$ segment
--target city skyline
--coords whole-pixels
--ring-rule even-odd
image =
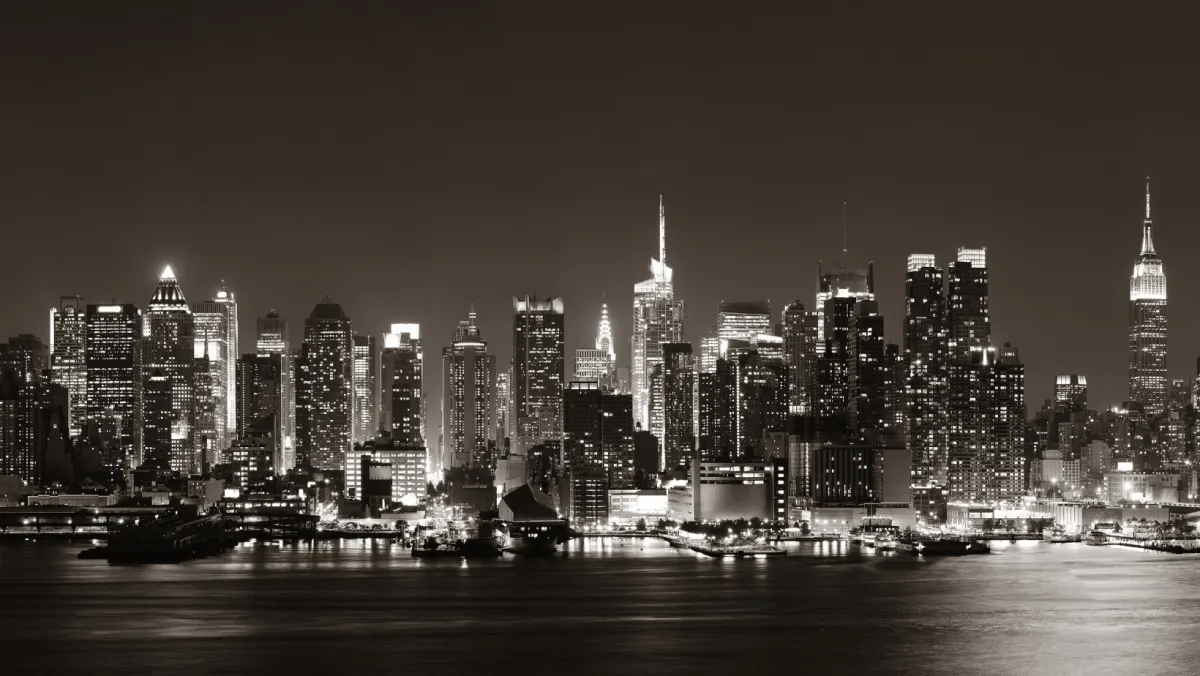
[[[1093,19],[1109,29],[1075,33],[1063,44],[1053,23],[1031,22],[1021,8],[988,8],[987,30],[964,43],[940,21],[978,20],[952,8],[936,23],[896,8],[881,8],[868,20],[843,7],[796,23],[782,10],[732,17],[691,5],[683,20],[667,5],[638,10],[614,8],[586,23],[572,12],[547,10],[535,28],[520,10],[498,10],[493,23],[475,16],[443,41],[426,29],[457,14],[392,7],[371,21],[332,9],[335,19],[306,15],[266,36],[216,26],[205,50],[192,41],[164,43],[155,31],[176,25],[170,17],[113,22],[94,32],[98,16],[66,16],[36,7],[13,14],[4,48],[17,64],[9,92],[16,135],[2,164],[5,212],[19,247],[31,251],[0,272],[6,308],[0,335],[46,334],[46,313],[62,296],[79,295],[88,303],[141,302],[161,265],[172,263],[192,299],[210,298],[224,277],[247,317],[275,308],[297,329],[315,302],[330,293],[344,305],[362,334],[378,335],[396,321],[420,322],[442,336],[474,300],[485,335],[506,335],[509,296],[529,292],[563,296],[570,306],[567,352],[589,344],[601,303],[607,298],[615,337],[629,335],[629,283],[645,278],[645,258],[653,254],[654,200],[663,193],[671,209],[671,264],[678,272],[676,295],[690,304],[686,336],[695,345],[723,300],[770,299],[774,311],[814,296],[813,266],[842,257],[842,202],[849,202],[848,260],[857,267],[875,261],[881,315],[902,317],[905,255],[925,251],[947,260],[959,246],[987,246],[993,272],[992,312],[1027,364],[1030,406],[1050,397],[1057,372],[1086,373],[1098,408],[1124,400],[1128,311],[1122,296],[1139,232],[1141,179],[1154,177],[1156,238],[1177,300],[1200,293],[1200,275],[1175,257],[1196,243],[1188,224],[1200,221],[1200,203],[1189,198],[1188,166],[1200,145],[1187,123],[1195,95],[1177,86],[1189,76],[1180,23],[1157,11]],[[1200,319],[1173,313],[1169,377],[1187,377],[1200,346]],[[331,21],[360,39],[312,53],[303,37],[310,26]],[[383,253],[411,240],[421,254],[405,264],[411,284],[396,284]],[[495,24],[514,32],[530,52],[495,43]],[[311,140],[310,130],[325,123],[342,136],[337,143]],[[51,256],[35,247],[51,231],[67,243]],[[716,41],[739,56],[717,66],[708,48]],[[245,26],[273,25],[270,15],[246,9]],[[607,74],[594,59],[634,65],[624,74]],[[421,71],[406,65],[404,48],[428,56]],[[502,75],[513,91],[499,98],[486,83]],[[514,258],[498,281],[490,270],[497,257]],[[589,252],[571,264],[553,257],[563,250]],[[964,50],[979,69],[954,68]],[[892,319],[886,339],[899,343],[899,323]],[[550,50],[559,55],[552,64],[530,56]],[[511,346],[497,345],[498,361],[508,363]],[[628,361],[628,345],[617,339],[619,361]],[[88,58],[119,44],[111,59]],[[287,73],[312,72],[301,86]],[[240,344],[255,338],[242,321]],[[162,71],[125,66],[161,62]],[[320,234],[335,226],[346,241]],[[97,88],[74,88],[82,76]]]

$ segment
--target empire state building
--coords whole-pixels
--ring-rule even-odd
[[[1161,414],[1166,407],[1167,391],[1167,301],[1166,280],[1162,263],[1154,248],[1152,229],[1149,180],[1147,178],[1145,216],[1143,225],[1141,250],[1130,279],[1129,328],[1129,380],[1130,400],[1143,406],[1148,415]]]

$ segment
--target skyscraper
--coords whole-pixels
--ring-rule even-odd
[[[1155,250],[1153,241],[1149,178],[1146,187],[1145,217],[1142,228],[1141,250],[1130,279],[1129,328],[1129,401],[1142,405],[1147,415],[1161,414],[1166,409],[1167,389],[1167,286],[1162,262]]]
[[[831,298],[845,297],[860,300],[875,300],[873,262],[865,269],[850,268],[847,264],[837,265],[827,270],[818,263],[818,288],[815,307],[818,314],[817,321],[817,334],[819,340],[824,340],[826,316],[824,310],[827,306],[826,302]]]
[[[768,301],[742,301],[740,302],[722,302],[719,306],[717,330],[717,337],[720,342],[722,356],[724,356],[728,342],[736,340],[751,342],[757,335],[771,333],[770,306]]]
[[[659,226],[659,257],[650,261],[651,278],[636,284],[634,288],[633,327],[631,343],[631,377],[635,422],[645,430],[652,429],[652,418],[662,413],[652,415],[650,408],[650,388],[654,366],[662,362],[661,344],[684,342],[683,324],[685,316],[685,303],[674,300],[673,271],[666,265],[665,210],[660,195]]]
[[[143,317],[140,309],[131,304],[88,305],[86,311],[86,355],[87,427],[90,434],[99,440],[105,464],[129,468],[135,468],[142,462],[143,404]]]
[[[945,485],[947,468],[947,424],[946,420],[947,350],[948,333],[944,292],[944,275],[933,254],[910,254],[907,266],[904,336],[903,340],[905,377],[903,384],[904,396],[901,404],[904,410],[906,446],[910,454],[913,486]]]
[[[564,460],[573,473],[599,472],[607,476],[609,488],[624,488],[632,485],[634,444],[631,395],[606,390],[590,382],[571,382],[564,394]]]
[[[848,357],[848,379],[851,429],[861,436],[870,431],[882,432],[892,430],[891,421],[888,417],[890,393],[888,389],[890,380],[886,358],[886,342],[884,336],[884,322],[876,301],[866,300],[855,303]]]
[[[316,305],[305,323],[304,337],[297,366],[296,423],[297,438],[296,459],[298,465],[320,469],[335,470],[343,468],[344,455],[352,449],[354,400],[353,379],[353,335],[351,321],[337,302],[327,295],[324,300]]]
[[[597,381],[602,387],[611,388],[616,387],[615,376],[615,352],[613,345],[610,322],[606,303],[604,303],[596,337],[595,348],[580,348],[575,351],[575,381]]]
[[[562,298],[549,298],[542,302],[528,296],[523,299],[513,298],[514,323],[513,344],[513,389],[515,402],[518,450],[524,451],[537,444],[550,442],[557,448],[561,441],[563,393],[565,382],[565,318]]]
[[[0,475],[15,475],[30,486],[43,486],[56,479],[71,482],[72,476],[52,475],[52,455],[64,462],[69,445],[67,411],[68,401],[66,388],[39,378],[33,378],[29,372],[21,368],[21,360],[0,363]]]
[[[422,394],[423,358],[419,323],[397,323],[391,325],[390,332],[384,335],[384,346],[381,354],[380,403],[381,429],[390,431],[393,441],[403,445],[425,447],[425,406]]]
[[[784,361],[788,368],[790,382],[789,395],[789,410],[792,415],[801,415],[809,412],[811,404],[812,375],[815,366],[817,335],[816,336],[817,314],[813,312],[806,312],[802,302],[796,301],[785,307],[783,312],[782,331],[784,342]]]
[[[289,339],[288,322],[282,318],[276,310],[270,309],[266,316],[257,318],[256,323],[256,354],[261,356],[278,355],[280,372],[282,397],[278,423],[281,458],[275,470],[281,473],[294,467],[296,463],[295,453],[296,437],[295,422],[296,414],[295,361]],[[240,437],[244,437],[250,433],[249,420],[245,426],[238,422],[238,432]]]
[[[286,353],[249,353],[241,355],[236,365],[237,438],[241,442],[248,442],[256,437],[263,437],[264,428],[269,428],[273,439],[269,445],[270,459],[270,468],[276,472],[286,471],[283,445],[277,440],[281,440],[284,428],[284,412],[287,406],[287,401],[285,385],[289,382],[287,364],[289,358]]]
[[[229,292],[223,287],[212,300],[195,303],[192,307],[194,342],[194,358],[198,360],[197,368],[207,371],[204,378],[197,378],[198,385],[202,380],[207,387],[196,391],[197,403],[196,424],[199,443],[205,444],[208,449],[224,450],[231,445],[236,427],[236,390],[236,376],[236,329],[230,326],[231,318],[236,322],[236,307]]]
[[[662,379],[652,390],[657,394],[661,391],[663,416],[662,433],[660,439],[662,450],[661,467],[668,469],[690,466],[694,459],[696,445],[694,421],[695,363],[691,343],[663,343],[663,362],[655,367],[655,379]]]
[[[68,414],[70,435],[77,438],[85,429],[87,414],[86,360],[86,307],[79,296],[61,297],[59,306],[51,311],[51,326],[50,341],[52,382],[64,387],[68,394]]]
[[[442,349],[442,456],[439,470],[476,466],[479,461],[487,458],[488,442],[493,426],[493,406],[492,385],[495,379],[495,355],[489,354],[476,322],[476,313],[472,307],[467,320],[458,322],[451,346]]]
[[[195,473],[200,467],[197,442],[194,367],[194,324],[192,312],[169,264],[163,270],[149,304],[143,331],[147,339],[144,373],[147,378],[156,371],[160,371],[170,384],[170,434],[171,446],[169,464],[171,470],[183,473]]]
[[[354,363],[354,424],[353,439],[355,443],[364,443],[375,438],[378,432],[377,374],[378,368],[375,337],[357,334],[353,337]]]

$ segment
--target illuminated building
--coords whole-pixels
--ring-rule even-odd
[[[886,343],[884,337],[884,320],[878,309],[877,301],[860,301],[855,304],[854,312],[851,316],[851,327],[848,354],[849,365],[847,369],[849,396],[850,429],[861,437],[867,430],[886,431],[892,430],[892,422],[889,418],[890,377]]]
[[[290,380],[287,366],[288,354],[277,353],[249,353],[241,355],[236,365],[236,427],[238,440],[247,440],[256,433],[264,434],[264,421],[269,421],[274,428],[270,432],[277,443],[273,445],[273,451],[279,454],[270,458],[271,468],[279,468],[280,473],[286,472],[283,441],[286,437],[283,414],[287,407],[287,392],[285,385]]]
[[[0,371],[0,476],[17,476],[29,486],[39,486],[57,479],[69,483],[73,476],[58,476],[53,474],[52,459],[56,457],[61,465],[67,465],[69,456],[68,393],[64,387],[43,380],[29,377],[29,373],[9,362]]]
[[[662,444],[660,466],[666,469],[672,469],[689,466],[693,460],[696,445],[693,409],[696,390],[695,381],[695,361],[690,343],[668,343],[662,345],[663,362],[655,366],[652,387],[652,398],[653,408],[663,410],[662,427],[656,436]]]
[[[514,297],[513,370],[512,388],[515,401],[515,421],[517,429],[517,449],[522,452],[535,445],[546,442],[558,447],[561,441],[563,393],[565,384],[564,307],[561,297],[540,301],[527,297],[523,300]]]
[[[647,431],[655,428],[654,419],[662,413],[652,413],[650,405],[650,390],[654,367],[662,361],[661,344],[684,342],[683,325],[685,314],[685,303],[674,300],[673,270],[666,265],[665,210],[660,195],[659,226],[659,257],[650,262],[651,278],[634,285],[633,328],[631,344],[631,389],[634,400],[635,422]]]
[[[299,466],[331,470],[342,469],[344,455],[352,449],[354,400],[353,381],[353,335],[351,322],[339,304],[328,296],[317,304],[306,321],[301,351],[296,368],[296,461]]]
[[[1159,415],[1166,409],[1167,389],[1167,295],[1166,280],[1162,262],[1155,250],[1153,240],[1149,182],[1147,178],[1145,213],[1143,225],[1141,250],[1130,279],[1129,328],[1129,401],[1141,404],[1147,415]]]
[[[728,418],[731,428],[732,451],[736,454],[733,460],[749,458],[764,459],[763,444],[769,433],[786,431],[789,398],[786,371],[778,361],[763,359],[758,350],[752,349],[733,353],[731,348],[728,361],[732,369],[732,396],[726,400],[730,407]]]
[[[172,395],[171,381],[162,368],[154,368],[145,379],[144,386],[143,438],[144,457],[143,467],[169,471],[171,463]]]
[[[875,300],[873,263],[869,263],[867,269],[853,269],[844,264],[825,271],[818,263],[818,289],[815,306],[818,314],[816,332],[819,340],[824,340],[826,335],[825,324],[827,317],[825,309],[830,298],[851,298],[857,300]]]
[[[295,368],[297,357],[290,345],[288,324],[275,309],[270,309],[266,316],[257,318],[256,325],[257,332],[255,349],[258,355],[279,355],[282,400],[278,423],[281,434],[282,461],[275,466],[281,474],[296,466],[295,449],[296,432],[295,428],[296,408]],[[239,434],[244,434],[247,430],[239,426]]]
[[[692,508],[691,519],[698,521],[714,521],[758,518],[767,521],[787,521],[786,489],[788,481],[786,460],[764,461],[716,462],[698,462],[693,465],[691,475]]]
[[[0,369],[14,371],[17,378],[23,382],[40,382],[49,368],[50,362],[50,351],[40,338],[30,334],[21,334],[14,337],[10,337],[6,343],[0,343]]]
[[[354,420],[353,439],[355,443],[362,443],[375,437],[378,431],[378,399],[376,393],[376,387],[378,366],[375,340],[373,336],[355,335],[353,340],[354,404]]]
[[[391,325],[390,332],[384,335],[384,345],[381,355],[380,402],[381,430],[389,432],[395,443],[417,445],[425,448],[425,406],[422,394],[423,358],[419,323],[397,323]]]
[[[724,358],[728,342],[738,340],[749,342],[760,334],[771,333],[770,306],[768,301],[746,301],[744,302],[722,302],[719,306],[717,330],[717,336],[721,346],[721,356]]]
[[[813,385],[812,413],[817,417],[826,420],[841,420],[845,426],[849,424],[851,347],[855,309],[858,299],[853,296],[831,296],[826,301],[821,314],[824,318],[822,326],[824,333],[817,345],[818,350]]]
[[[1025,486],[1023,454],[1026,421],[1024,368],[1014,347],[1006,343],[998,350],[992,347],[971,351],[969,363],[959,363],[950,382],[950,402],[948,407],[951,415],[948,482],[949,500],[977,504],[1012,501],[1023,493]]]
[[[487,352],[487,341],[482,339],[476,320],[476,314],[472,308],[466,321],[460,321],[456,328],[451,346],[442,349],[442,447],[441,469],[448,470],[455,468],[478,466],[488,455],[488,442],[492,429],[493,398],[492,385],[495,379],[495,356]]]
[[[1087,440],[1087,427],[1089,420],[1087,396],[1087,381],[1084,375],[1064,374],[1056,377],[1055,391],[1051,424],[1048,430],[1048,446],[1059,451],[1063,460],[1068,461],[1079,460],[1082,449]]]
[[[806,312],[804,306],[799,300],[786,306],[783,312],[783,321],[784,359],[789,371],[790,386],[789,391],[789,409],[791,414],[796,415],[808,413],[811,408],[812,383],[815,367],[817,339],[818,314],[814,312]]]
[[[616,386],[615,351],[613,345],[610,322],[606,303],[604,303],[595,343],[595,349],[581,348],[577,349],[575,355],[575,375],[574,380],[583,381],[597,381],[604,387],[612,388]]]
[[[346,454],[343,467],[346,496],[352,500],[363,500],[363,468],[370,464],[390,481],[390,506],[415,505],[426,496],[426,448],[419,446],[399,443],[384,435],[367,442],[360,448]]]
[[[192,308],[194,343],[193,356],[197,361],[197,369],[208,371],[202,379],[206,387],[196,391],[196,422],[198,441],[215,451],[228,448],[235,436],[236,424],[236,361],[237,357],[236,318],[236,305],[231,294],[223,286],[212,300],[195,303]]]
[[[907,262],[904,336],[903,341],[904,356],[903,407],[905,443],[911,458],[913,486],[945,485],[947,473],[947,436],[946,405],[948,332],[944,291],[944,274],[932,254],[910,254]]]
[[[592,381],[575,381],[570,383],[564,395],[564,422],[563,459],[572,471],[582,476],[598,472],[606,476],[606,484],[615,487],[632,486],[634,441],[631,396],[603,389]]]
[[[947,301],[948,332],[947,353],[948,382],[946,404],[948,460],[947,477],[948,498],[952,501],[987,502],[985,462],[995,452],[990,426],[991,419],[986,392],[986,372],[995,355],[994,350],[989,350],[991,338],[988,305],[988,272],[986,264],[986,250],[960,248],[949,275]]]
[[[510,370],[497,373],[495,396],[495,440],[498,448],[503,446],[505,439],[509,437],[509,426],[511,403]]]
[[[85,428],[87,416],[86,355],[86,307],[79,296],[61,297],[59,306],[51,311],[50,351],[51,355],[51,381],[62,386],[68,391],[68,414],[71,437],[78,437]]]
[[[194,338],[194,324],[192,312],[169,265],[164,268],[148,307],[143,330],[147,339],[144,372],[147,377],[159,370],[170,384],[170,447],[169,468],[173,471],[190,474],[199,471],[201,462],[195,425],[196,421]]]
[[[88,305],[86,312],[86,354],[87,428],[100,442],[102,455],[106,464],[134,469],[142,462],[143,404],[143,364],[142,313],[134,304],[113,305]]]

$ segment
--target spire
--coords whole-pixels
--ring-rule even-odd
[[[1143,236],[1141,250],[1143,256],[1156,254],[1153,242],[1152,233],[1151,206],[1150,183],[1149,177],[1146,178],[1146,192],[1145,215],[1143,226]]]
[[[666,250],[665,237],[665,231],[666,227],[665,222],[665,211],[662,194],[660,194],[660,208],[659,213],[660,217],[659,230],[659,262],[665,267],[665,254]]]
[[[844,201],[843,204],[843,257],[843,268],[848,270],[848,202]]]
[[[171,280],[175,280],[176,278],[170,265],[168,263],[165,267],[159,278],[161,282],[162,281]]]

